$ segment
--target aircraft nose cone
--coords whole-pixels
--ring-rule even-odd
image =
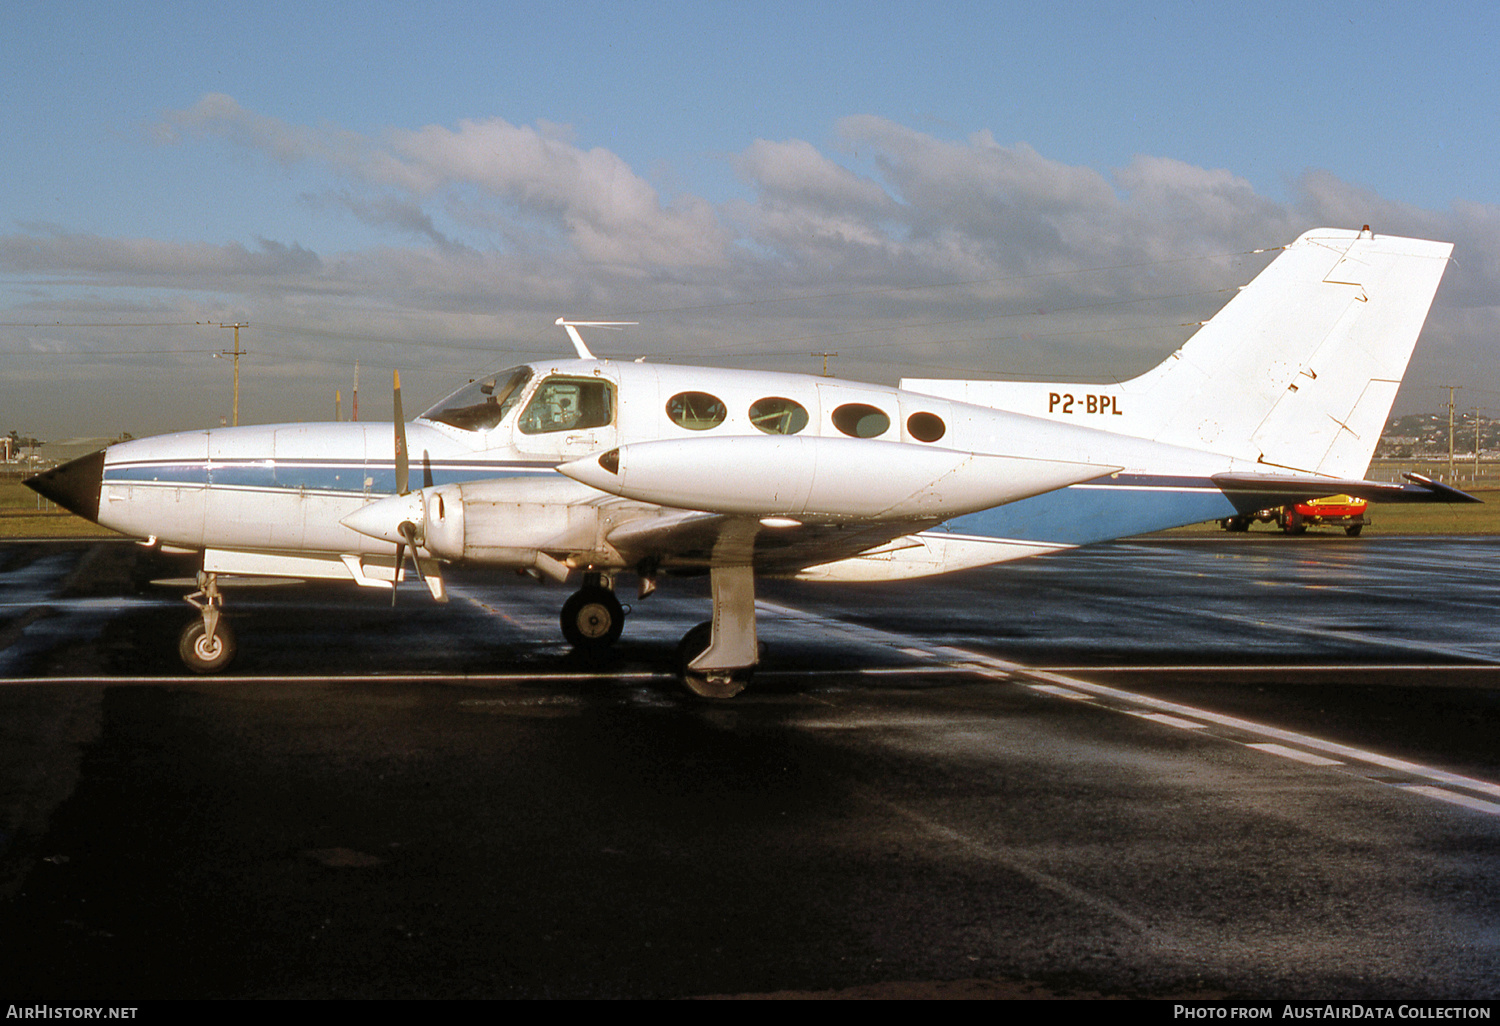
[[[102,478],[106,451],[102,449],[27,479],[23,483],[46,498],[68,510],[91,521],[98,522]]]

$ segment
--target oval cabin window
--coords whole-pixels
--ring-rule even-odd
[[[834,410],[832,418],[835,427],[844,434],[859,438],[875,438],[885,433],[890,426],[890,418],[885,412],[873,406],[859,403],[849,403],[841,406]]]
[[[792,399],[781,397],[766,397],[749,406],[749,414],[752,424],[763,433],[789,435],[796,434],[805,428],[809,420],[807,411],[801,404]]]
[[[907,428],[910,436],[922,442],[931,443],[939,440],[946,434],[946,426],[942,419],[936,415],[928,412],[919,412],[911,414],[907,422]]]
[[[688,430],[701,431],[713,428],[724,422],[727,416],[727,408],[719,398],[707,393],[690,391],[676,394],[666,403],[666,410],[673,423]]]

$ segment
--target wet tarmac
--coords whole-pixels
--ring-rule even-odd
[[[572,655],[557,633],[563,590],[513,578],[454,573],[447,607],[405,588],[393,612],[385,595],[322,584],[228,592],[241,657],[228,677],[186,678],[174,650],[189,609],[152,579],[187,575],[187,566],[124,543],[0,545],[0,993],[15,1001],[247,997],[678,997],[796,992],[920,995],[1495,999],[1500,993],[1500,638],[1494,623],[1500,546],[1487,539],[1250,537],[1128,542],[902,586],[763,586],[765,661],[750,690],[728,703],[693,699],[667,673],[678,638],[708,610],[702,582],[670,583],[635,608],[616,652],[602,662]]]

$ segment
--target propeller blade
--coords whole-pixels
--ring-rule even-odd
[[[409,521],[403,521],[398,528],[405,544],[398,544],[398,575],[401,561],[404,557],[402,548],[409,548],[413,564],[418,577],[427,585],[435,601],[442,603],[448,602],[445,586],[440,570],[434,568],[430,574],[421,561],[416,525]]]
[[[396,604],[396,597],[404,559],[404,543],[398,542],[396,546],[395,561],[393,572],[391,602],[392,609]]]
[[[411,521],[404,521],[398,526],[407,547],[409,547],[415,569],[419,577],[424,576],[418,552],[418,543],[416,537],[416,527]]]
[[[408,456],[404,417],[402,407],[399,371],[393,371],[394,393],[395,457],[396,488],[398,494],[405,495],[409,493],[408,470]]]

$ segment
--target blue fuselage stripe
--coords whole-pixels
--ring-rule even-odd
[[[395,463],[338,463],[330,461],[292,460],[249,460],[245,461],[193,461],[149,462],[105,466],[104,483],[120,483],[373,494],[386,494],[396,492]],[[428,472],[434,485],[551,473],[557,464],[544,462],[498,461],[494,463],[438,462],[408,468],[412,485],[422,485]]]

